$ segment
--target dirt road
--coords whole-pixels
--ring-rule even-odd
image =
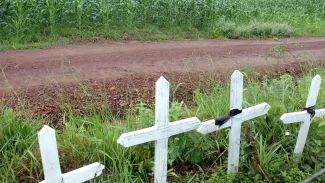
[[[312,57],[316,59],[325,57],[325,38],[291,38],[278,41],[236,40],[209,40],[187,41],[153,42],[147,43],[134,42],[130,43],[90,44],[54,47],[44,49],[0,52],[0,66],[2,73],[0,80],[0,88],[5,89],[10,84],[15,87],[35,87],[53,81],[62,83],[87,80],[88,79],[100,79],[113,80],[134,75],[155,75],[161,73],[165,73],[206,72],[212,69],[218,69],[260,66],[269,66],[276,61],[287,64],[296,60],[290,59],[287,54],[294,55],[303,53],[308,57]]]
[[[0,67],[2,71],[0,78],[0,95],[9,107],[28,109],[34,116],[41,114],[51,118],[56,125],[60,118],[60,114],[67,107],[77,115],[83,114],[92,107],[102,110],[108,108],[115,113],[121,114],[125,108],[140,101],[149,102],[153,100],[154,83],[158,77],[162,75],[176,82],[183,82],[174,94],[177,100],[183,100],[187,104],[193,102],[193,92],[201,76],[211,73],[220,74],[225,73],[228,78],[233,69],[242,68],[248,68],[252,71],[259,70],[273,72],[281,71],[288,72],[294,72],[301,67],[302,62],[313,60],[325,61],[325,38],[291,38],[277,41],[265,40],[207,40],[185,41],[116,43],[76,45],[53,47],[44,49],[0,52]]]

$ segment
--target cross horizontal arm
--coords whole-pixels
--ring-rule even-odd
[[[199,125],[200,124],[200,120],[196,117],[192,117],[192,118],[185,119],[170,123],[166,126],[163,126],[159,127],[155,126],[132,132],[122,134],[118,140],[116,141],[120,144],[125,147],[128,147],[144,143],[161,139],[170,137],[171,136],[189,131],[196,129]]]
[[[204,135],[206,135],[206,134],[214,132],[221,129],[226,128],[231,126],[231,120],[228,120],[227,122],[220,126],[216,125],[215,124],[215,119],[211,119],[211,120],[206,121],[202,123],[201,124],[196,130],[200,133]]]
[[[297,122],[301,122],[306,120],[310,120],[310,114],[306,111],[300,111],[302,112],[297,112],[287,113],[283,114],[280,119],[284,124],[288,124]],[[319,110],[315,110],[315,115],[316,117],[320,117],[325,115],[325,109],[317,109]]]
[[[309,115],[307,111],[300,111],[302,112],[297,112],[287,113],[283,114],[280,119],[283,123],[284,124],[288,124],[292,123],[299,122],[303,121],[307,119],[310,119],[310,113]]]
[[[66,183],[81,183],[87,181],[96,177],[100,176],[105,167],[101,164],[97,162],[86,166],[72,171],[67,173],[63,174],[63,182]]]
[[[263,103],[258,105],[244,109],[242,113],[237,115],[231,118],[241,118],[243,122],[244,121],[252,119],[262,115],[266,114],[270,108],[270,107],[267,103]],[[206,134],[211,133],[215,131],[223,129],[231,126],[231,120],[229,120],[221,126],[215,125],[215,120],[213,119],[211,120],[209,120],[202,123],[201,124],[197,130],[200,133],[205,135]]]
[[[250,120],[254,118],[259,117],[259,116],[264,115],[268,112],[271,107],[266,103],[262,103],[257,105],[244,109],[240,117],[238,114],[238,118],[241,118],[242,121],[245,121]],[[237,118],[237,116],[234,116],[234,118]]]
[[[169,123],[170,132],[168,133],[170,134],[169,137],[178,134],[183,133],[194,130],[200,125],[201,121],[196,117],[192,117],[190,118],[189,118],[181,120],[175,122]]]
[[[320,117],[325,116],[325,109],[317,109],[319,110],[315,110],[315,115],[316,117]]]
[[[215,119],[211,119],[211,120],[206,121],[202,123],[201,124],[196,130],[198,132],[204,135],[217,131],[220,127],[221,126],[215,125]]]
[[[151,127],[135,131],[122,134],[117,141],[117,143],[121,144],[124,147],[128,147],[144,143],[149,142],[154,140],[158,140],[157,136],[156,135],[158,130],[159,130],[157,126],[152,126],[154,127]],[[168,128],[168,126],[163,127],[165,128],[160,128],[160,130]]]
[[[91,164],[73,171],[66,173],[62,175],[63,179],[62,183],[79,183],[87,181],[96,177],[100,176],[105,167],[101,164],[97,162],[92,164]],[[47,183],[45,180],[41,182],[39,183]]]

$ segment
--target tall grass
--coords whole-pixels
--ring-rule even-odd
[[[131,31],[144,29],[146,27],[157,27],[160,29],[168,29],[172,27],[189,27],[210,32],[214,29],[220,27],[219,21],[233,22],[237,25],[245,25],[253,21],[264,23],[277,24],[286,24],[304,34],[322,34],[325,16],[325,3],[321,0],[303,1],[305,0],[244,0],[240,1],[226,0],[114,0],[4,0],[0,2],[0,42],[4,43],[8,42],[13,43],[36,42],[57,35],[65,37],[71,37],[75,36],[88,38],[94,36],[113,36],[117,29],[122,35],[124,31]]]
[[[266,76],[262,77],[257,73],[246,76],[244,95],[244,108],[263,102],[267,102],[272,106],[268,114],[269,122],[263,116],[244,123],[250,126],[255,140],[262,168],[272,182],[298,182],[324,167],[325,148],[324,144],[325,124],[324,118],[315,119],[312,123],[301,163],[295,164],[293,160],[293,151],[299,128],[299,124],[282,125],[279,119],[284,112],[301,111],[306,101],[311,79],[315,74],[319,74],[325,79],[325,70],[321,68],[312,70],[299,79],[295,78],[289,75],[283,75],[279,78],[271,79]],[[122,133],[153,126],[154,120],[154,107],[141,103],[127,111],[124,119],[117,118],[111,114],[109,110],[95,111],[88,115],[81,117],[66,111],[60,121],[62,125],[57,130],[57,137],[62,171],[67,172],[71,170],[96,161],[103,163],[106,167],[104,175],[93,182],[148,182],[152,178],[154,151],[153,142],[129,148],[124,148],[115,142]],[[192,132],[175,136],[169,139],[169,176],[173,182],[227,182],[231,180],[245,182],[262,182],[262,178],[259,173],[255,174],[253,170],[253,163],[250,157],[252,153],[249,148],[245,133],[242,133],[240,172],[237,177],[230,177],[226,175],[228,139],[228,129],[204,136],[196,132]],[[31,118],[19,111],[14,112],[13,110],[3,107],[0,114],[0,182],[38,182],[43,179],[39,149],[36,134],[43,124],[52,124],[45,118]],[[202,87],[197,89],[194,96],[196,103],[195,107],[191,109],[186,108],[182,102],[172,101],[170,111],[170,121],[176,120],[195,115],[202,121],[226,114],[229,110],[229,82],[223,83],[216,82],[208,87]],[[324,82],[319,94],[316,108],[324,108],[325,98]],[[288,136],[284,135],[287,131],[292,134]],[[187,174],[180,174],[186,170]]]

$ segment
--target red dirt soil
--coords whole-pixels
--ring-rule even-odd
[[[11,51],[0,52],[0,67],[2,71],[0,78],[0,94],[9,106],[15,106],[21,102],[17,95],[23,95],[30,100],[33,113],[48,111],[48,107],[52,105],[51,111],[44,114],[59,112],[61,109],[57,107],[59,98],[66,94],[74,99],[69,101],[74,105],[71,101],[80,100],[76,95],[76,90],[86,92],[84,87],[77,87],[80,83],[104,95],[111,107],[116,100],[116,105],[123,106],[129,105],[134,96],[143,96],[145,92],[151,93],[154,88],[153,83],[161,74],[176,83],[181,82],[191,82],[198,79],[200,75],[208,75],[212,73],[219,75],[223,73],[230,74],[234,69],[247,68],[251,71],[273,71],[294,72],[302,62],[313,60],[324,61],[325,55],[325,38],[290,38],[277,41],[267,40],[207,40],[185,41],[151,42],[140,42],[70,45],[33,50]],[[195,86],[186,86],[190,88],[181,88],[184,90],[193,92]],[[15,96],[15,100],[7,98],[11,96]]]

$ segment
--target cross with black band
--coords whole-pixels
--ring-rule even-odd
[[[264,103],[251,107],[242,110],[243,92],[243,75],[240,71],[236,70],[231,77],[231,82],[230,105],[230,110],[229,114],[224,116],[201,123],[201,124],[197,130],[199,132],[202,134],[206,134],[225,128],[230,127],[230,131],[228,153],[228,173],[237,173],[238,171],[239,160],[240,144],[241,124],[245,121],[250,120],[259,116],[266,114],[271,107],[266,103]]]

